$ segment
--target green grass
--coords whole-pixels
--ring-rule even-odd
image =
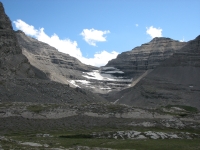
[[[38,131],[33,130],[31,131],[26,131],[24,130],[19,132],[11,133],[5,136],[18,141],[27,142],[33,142],[43,144],[48,144],[52,148],[58,148],[61,146],[65,148],[68,148],[76,146],[83,146],[109,148],[122,150],[126,149],[145,150],[161,150],[159,149],[166,150],[196,150],[200,149],[200,139],[187,140],[185,139],[168,139],[160,140],[162,139],[154,140],[150,139],[142,140],[134,140],[128,139],[124,140],[118,139],[96,139],[91,137],[90,134],[94,132],[111,131],[129,130],[142,131],[140,132],[149,131],[172,132],[187,132],[200,134],[200,130],[191,129],[187,129],[181,130],[165,128],[153,128],[133,127],[122,126],[119,128],[99,127],[80,129],[75,129],[71,130],[67,129],[59,129],[43,131],[38,130]],[[0,145],[2,145],[4,149],[8,149],[15,148],[23,149],[21,145],[17,145],[16,142],[5,142],[5,140],[3,144],[0,140]],[[54,137],[36,137],[37,133],[49,134]],[[25,147],[26,150],[31,148]],[[43,147],[38,149],[44,149]],[[6,148],[3,146],[6,145]]]
[[[27,106],[27,110],[28,110],[35,113],[39,113],[45,110],[45,108],[41,105],[29,105],[31,106]]]
[[[107,105],[107,108],[109,112],[119,112],[124,111],[122,110],[126,107],[122,105]]]
[[[5,83],[2,81],[0,81],[0,85],[3,85]]]
[[[30,105],[26,107],[27,110],[35,113],[39,113],[43,111],[50,111],[48,110],[56,108],[59,106],[55,104],[41,105],[43,104],[38,104],[36,105]]]
[[[61,138],[57,137],[47,138],[42,138],[30,137],[32,138],[23,137],[27,139],[22,139],[20,140],[26,142],[24,141],[34,142],[42,144],[48,144],[51,148],[56,147],[58,147],[57,148],[61,146],[67,148],[73,147],[76,146],[81,146],[96,147],[109,148],[122,150],[126,149],[137,150],[161,150],[159,149],[166,150],[196,150],[200,149],[200,139],[187,140],[183,139],[170,139],[160,140],[162,139],[156,140],[149,140],[151,139],[143,140],[130,140],[103,139],[83,138],[84,137],[74,138]]]
[[[82,139],[92,138],[92,135],[88,134],[77,134],[75,135],[62,135],[58,137],[63,138],[73,138],[71,139],[77,138],[79,139],[84,138]]]
[[[14,103],[8,102],[2,102],[4,103],[0,103],[0,108],[4,107],[8,108],[14,105],[12,104]]]
[[[168,105],[164,107],[169,109],[173,107],[177,107],[185,110],[191,113],[197,113],[198,111],[198,109],[194,107],[190,106],[182,105]]]

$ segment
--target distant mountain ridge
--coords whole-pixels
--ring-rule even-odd
[[[22,49],[23,53],[29,60],[32,65],[41,70],[47,75],[50,80],[66,84],[70,84],[71,87],[77,86],[88,89],[96,93],[107,93],[111,91],[118,91],[128,87],[133,86],[153,69],[161,63],[164,59],[168,58],[186,44],[186,42],[181,42],[173,40],[169,38],[155,38],[148,43],[143,44],[139,47],[134,48],[132,51],[124,52],[115,59],[109,61],[107,65],[104,67],[99,68],[83,64],[78,60],[70,55],[59,52],[57,49],[37,40],[26,35],[21,31],[16,31],[16,35]],[[99,74],[98,76],[103,76],[100,78],[105,78],[100,80],[95,78],[96,75]]]
[[[181,42],[167,38],[161,37],[157,37],[153,39],[148,43],[143,44],[140,46],[136,47],[130,51],[124,52],[118,55],[116,59],[111,60],[107,63],[106,67],[114,67],[119,69],[124,72],[124,76],[129,76],[134,78],[139,76],[147,70],[149,69],[153,69],[161,63],[159,62],[161,62],[167,58],[168,58],[174,53],[180,49],[184,46],[185,46],[186,42]]]
[[[152,108],[164,106],[169,105],[187,105],[195,107],[200,109],[200,81],[199,77],[200,73],[200,35],[198,37],[190,41],[183,47],[169,58],[162,62],[161,65],[156,68],[144,78],[133,87],[123,90],[117,93],[113,93],[109,95],[108,99],[113,102],[117,100],[118,103],[120,103],[142,107]]]

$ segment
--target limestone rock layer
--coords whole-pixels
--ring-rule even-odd
[[[104,101],[104,99],[88,91],[82,89],[76,88],[72,88],[67,85],[62,84],[48,80],[46,74],[39,69],[31,65],[26,57],[22,53],[22,51],[17,39],[15,33],[12,28],[10,19],[8,17],[5,13],[2,3],[0,1],[0,102],[31,102],[36,103],[34,102],[41,103],[70,103],[74,104],[74,103],[78,104],[87,102]]]
[[[58,50],[51,46],[45,43],[41,42],[36,39],[33,38],[26,35],[21,31],[16,31],[15,33],[23,53],[28,59],[32,65],[41,70],[52,80],[54,81],[68,84],[68,80],[73,79],[82,79],[82,72],[86,72],[97,69],[97,67],[86,65],[82,63],[77,59],[67,54],[59,52]]]
[[[160,107],[168,105],[181,105],[192,106],[200,109],[200,82],[199,78],[200,72],[200,35],[198,37],[190,41],[183,47],[169,58],[164,61],[161,65],[156,68],[144,78],[133,87],[126,89],[114,94],[110,95],[109,100],[114,102],[120,95],[118,102],[131,105],[150,108],[155,107]]]
[[[119,69],[125,73],[125,76],[128,76],[133,77],[144,72],[144,71],[149,69],[153,69],[157,66],[164,60],[167,58],[169,58],[172,54],[176,52],[186,44],[186,42],[181,42],[173,40],[169,38],[159,37],[161,38],[155,38],[148,43],[144,44],[138,47],[136,47],[130,51],[119,54],[117,58],[112,60],[108,62],[107,67],[114,67]]]

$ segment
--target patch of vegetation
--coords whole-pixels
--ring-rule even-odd
[[[55,104],[41,105],[43,104],[39,104],[35,105],[30,105],[25,108],[30,111],[35,113],[39,113],[43,111],[50,111],[48,110],[56,108],[59,106]]]
[[[156,89],[154,87],[150,86],[142,86],[142,87],[146,93],[155,94],[156,93]]]
[[[0,85],[3,85],[4,83],[1,79],[0,81]]]
[[[187,111],[191,113],[197,113],[198,111],[198,109],[194,107],[190,106],[182,105],[168,105],[164,107],[168,109],[169,109],[173,107],[177,107],[185,110],[186,111]]]
[[[168,139],[160,140],[162,139],[154,140],[148,139],[142,140],[138,140],[128,139],[124,140],[120,139],[102,139],[92,138],[90,134],[94,132],[99,133],[97,132],[110,131],[118,131],[133,130],[142,132],[146,131],[175,132],[187,132],[200,134],[200,131],[195,129],[187,130],[188,129],[181,130],[165,128],[150,128],[138,127],[122,126],[119,128],[111,128],[104,126],[100,127],[87,128],[79,129],[75,129],[71,130],[64,128],[65,129],[56,128],[54,131],[50,130],[41,131],[39,128],[38,131],[31,130],[33,131],[24,131],[16,132],[16,134],[12,134],[5,136],[9,139],[10,138],[18,141],[27,142],[32,142],[42,144],[48,144],[50,148],[57,148],[61,147],[66,148],[75,148],[75,146],[85,146],[92,147],[109,148],[121,150],[129,149],[144,150],[150,149],[153,150],[160,150],[162,146],[162,150],[195,150],[200,149],[200,139],[186,140],[188,139]],[[8,142],[2,144],[0,140],[0,145],[5,149],[31,149],[31,147],[27,146],[20,145],[15,142]],[[54,137],[37,137],[36,134],[38,133],[49,134]],[[44,149],[44,147],[37,147],[37,149]]]
[[[28,107],[27,105],[27,110],[32,111],[30,112],[38,113],[42,112],[45,108],[41,105],[29,105]]]
[[[110,104],[112,105],[107,105],[107,107],[108,111],[113,112],[122,112],[125,107],[126,106],[120,105]]]
[[[1,103],[0,104],[0,108],[3,107],[9,108],[10,107],[14,105],[10,102],[3,102]]]
[[[89,138],[93,138],[92,135],[88,134],[78,134],[74,135],[62,135],[58,137],[63,138],[80,138],[78,139],[84,138],[82,139]]]
[[[184,114],[186,113],[182,114],[179,114],[180,117],[184,117],[188,116],[188,114]]]
[[[36,137],[28,138],[24,136],[25,140],[21,139],[24,143],[24,141],[28,141],[37,143],[44,144],[44,143],[49,145],[49,148],[63,147],[64,148],[74,148],[75,150],[75,146],[86,146],[90,147],[109,148],[120,150],[130,149],[133,150],[148,150],[146,149],[155,150],[160,150],[162,147],[162,150],[190,150],[196,150],[200,148],[200,139],[186,140],[188,139],[174,139],[154,140],[147,139],[143,140],[130,140],[132,139],[123,140],[117,139],[119,140],[113,139],[105,139],[85,138],[62,138],[58,137],[46,138],[40,138]],[[15,144],[13,146],[9,145],[4,145],[4,143],[3,142],[2,147],[8,146],[5,148],[13,148],[18,145],[14,143],[11,144]],[[45,149],[42,147],[37,147],[37,149]],[[28,149],[31,147],[25,147]]]

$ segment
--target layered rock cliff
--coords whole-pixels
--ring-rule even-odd
[[[109,100],[113,101],[119,100],[116,102],[132,105],[143,107],[159,107],[169,105],[187,105],[195,107],[200,109],[200,82],[199,78],[200,72],[200,35],[197,38],[189,42],[177,52],[173,54],[170,58],[166,59],[161,65],[156,68],[144,78],[135,86],[110,95]]]
[[[136,47],[130,51],[119,54],[117,58],[112,60],[108,62],[107,67],[114,67],[119,69],[124,72],[124,76],[135,77],[139,76],[140,74],[149,69],[153,69],[161,63],[159,62],[161,62],[167,58],[168,58],[174,53],[181,48],[187,43],[185,42],[181,42],[173,40],[169,38],[159,37],[161,38],[156,37],[148,43],[142,45],[138,47]]]
[[[86,65],[82,63],[77,59],[67,54],[62,53],[60,52],[56,49],[45,43],[39,41],[26,35],[21,31],[16,31],[16,35],[21,48],[23,53],[28,59],[32,65],[46,73],[46,74],[50,79],[54,81],[68,84],[68,80],[73,79],[83,79],[82,75],[83,73],[81,72],[88,72],[99,68],[87,65]]]
[[[12,78],[13,76],[22,77],[20,78],[29,77],[34,77],[39,76],[37,77],[45,78],[45,74],[42,73],[42,72],[35,68],[30,65],[27,58],[23,55],[14,32],[12,28],[10,19],[8,17],[5,13],[2,3],[0,3],[0,78]]]
[[[10,19],[8,17],[5,13],[2,3],[0,1],[0,102],[28,102],[51,103],[75,103],[90,102],[105,101],[104,99],[90,92],[77,88],[72,88],[68,86],[70,85],[65,85],[48,80],[45,73],[30,64],[27,58],[23,54],[16,37],[15,33],[12,28]],[[61,61],[56,59],[56,61],[61,62]],[[44,47],[48,47],[46,44]],[[57,51],[54,49],[55,53]],[[48,63],[48,61],[45,62]]]
[[[113,76],[120,73],[122,74],[124,73],[112,67],[104,67],[100,68],[83,64],[78,60],[70,55],[59,52],[57,49],[26,35],[21,31],[16,31],[16,35],[21,48],[22,48],[22,52],[28,59],[32,65],[41,70],[50,78],[48,79],[65,84],[69,84],[72,88],[73,87],[77,86],[91,91],[97,93],[107,93],[110,91],[123,89],[125,87],[131,82],[131,79],[124,78]]]

